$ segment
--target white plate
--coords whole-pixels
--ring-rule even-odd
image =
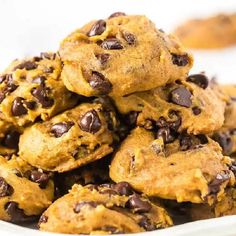
[[[155,22],[158,28],[162,28],[169,33],[176,25],[190,17],[206,16],[221,11],[236,11],[236,0],[200,0],[196,1],[184,0],[172,1],[174,0],[121,0],[117,1],[105,0],[88,0],[84,1],[72,0],[42,0],[38,1],[26,0],[0,0],[0,70],[3,70],[9,63],[12,59],[38,54],[42,51],[53,50],[57,50],[60,40],[73,30],[91,19],[97,19],[104,18],[116,11],[123,11],[129,14],[145,14]],[[236,83],[236,47],[217,51],[194,51],[195,61],[193,72],[205,71],[211,75],[217,76],[219,81],[223,83]],[[229,216],[216,219],[195,222],[173,227],[172,228],[136,235],[155,236],[236,236],[236,216]],[[48,236],[53,234],[36,231],[0,221],[0,235],[19,236]]]

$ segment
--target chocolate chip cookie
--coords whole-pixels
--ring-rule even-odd
[[[221,88],[228,97],[228,99],[225,111],[225,118],[223,126],[212,135],[212,138],[219,143],[222,148],[224,154],[226,155],[230,155],[235,156],[236,148],[236,126],[235,122],[236,116],[236,87],[233,85],[229,85],[225,86],[221,86]]]
[[[154,196],[166,199],[176,200],[179,202],[187,201],[197,203],[207,202],[212,205],[213,200],[218,199],[222,196],[227,185],[232,185],[235,181],[233,173],[230,169],[232,163],[231,159],[222,155],[220,146],[205,135],[191,135],[184,133],[176,134],[160,129],[156,132],[147,131],[143,128],[135,128],[132,132],[123,142],[114,156],[110,168],[110,178],[116,182],[125,181],[130,183],[133,188],[150,196]]]
[[[40,230],[44,231],[74,234],[107,234],[128,233],[132,233],[148,231],[156,229],[165,228],[172,225],[172,221],[165,210],[161,207],[152,203],[144,196],[136,193],[127,182],[123,182],[116,184],[106,184],[98,186],[90,185],[83,187],[79,185],[74,185],[70,193],[59,199],[48,208],[39,220]]]
[[[185,78],[191,67],[192,67],[193,59],[190,54],[186,52],[178,41],[172,36],[165,33],[161,30],[156,29],[155,25],[145,16],[136,16],[116,15],[108,19],[95,21],[90,22],[80,29],[77,30],[64,39],[59,50],[64,65],[62,73],[62,78],[67,88],[76,93],[86,96],[95,96],[100,95],[121,96],[140,91],[148,90],[165,84],[172,81]]]
[[[4,157],[0,157],[0,219],[5,221],[9,221],[15,223],[21,223],[34,220],[51,204],[54,197],[54,186],[49,174],[44,172],[41,170],[32,167],[20,158],[14,156],[9,160],[5,159]]]
[[[0,104],[1,118],[18,126],[23,126],[27,124],[32,123],[39,118],[46,120],[63,110],[70,108],[75,105],[77,100],[76,96],[67,90],[60,77],[62,68],[62,64],[57,54],[51,53],[42,53],[40,57],[35,57],[23,60],[15,60],[9,67],[0,77]]]
[[[204,19],[198,19],[190,20],[185,23],[177,28],[174,33],[179,37],[184,46],[191,48],[202,49],[213,49],[222,48],[236,44],[236,13],[232,14],[221,14]]]
[[[112,152],[113,135],[112,131],[109,130],[106,118],[101,104],[95,104],[83,103],[75,108],[64,112],[52,118],[51,120],[36,124],[26,129],[20,138],[19,147],[20,156],[26,161],[32,165],[46,170],[64,172],[81,166],[97,160]]]
[[[125,115],[127,121],[131,126],[135,127],[136,125],[144,127],[147,129],[158,129],[162,128],[170,132],[171,130],[175,131],[180,131],[187,130],[188,133],[197,134],[206,134],[219,129],[223,125],[226,100],[224,96],[219,89],[217,84],[210,82],[205,74],[194,74],[187,77],[185,81],[177,81],[149,91],[136,93],[122,97],[115,97],[113,98],[119,112]]]

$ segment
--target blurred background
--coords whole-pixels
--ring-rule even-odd
[[[210,16],[219,13],[227,13],[236,12],[236,0],[200,0],[196,1],[184,0],[119,0],[87,0],[85,1],[75,0],[0,0],[0,70],[3,70],[13,59],[31,55],[38,55],[40,52],[50,50],[57,50],[59,46],[60,41],[68,34],[85,23],[93,19],[105,18],[115,11],[121,11],[130,14],[144,14],[154,21],[157,27],[162,29],[167,32],[171,32],[176,26],[191,18],[198,18]],[[236,46],[217,50],[192,50],[195,57],[195,64],[192,72],[206,71],[210,76],[216,76],[223,83],[230,83],[236,82]]]

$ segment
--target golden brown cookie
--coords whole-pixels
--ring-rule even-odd
[[[109,130],[107,121],[101,104],[94,104],[84,103],[71,110],[68,110],[60,114],[45,122],[35,124],[32,126],[26,129],[20,138],[19,149],[20,156],[25,160],[32,165],[46,170],[64,172],[81,166],[97,160],[112,152],[113,148],[111,146],[113,142],[113,133]]]
[[[236,189],[234,188],[229,188],[228,190],[227,188],[225,195],[222,200],[216,203],[215,205],[211,206],[204,204],[192,204],[190,210],[191,219],[194,220],[200,220],[213,218],[225,216],[230,215],[236,215]]]
[[[211,83],[204,74],[195,74],[187,77],[186,81],[177,81],[149,91],[136,93],[122,97],[115,97],[113,98],[119,112],[126,116],[126,120],[129,121],[131,126],[135,126],[136,125],[145,127],[147,129],[164,128],[170,130],[167,132],[173,132],[187,130],[188,133],[197,134],[206,134],[219,129],[223,125],[224,119],[224,114],[226,102],[224,100],[224,95],[219,90],[218,85]]]
[[[179,134],[172,136],[164,130],[159,130],[155,133],[141,128],[136,128],[131,133],[123,142],[114,156],[110,168],[110,176],[112,180],[116,182],[125,181],[129,182],[133,188],[148,195],[162,198],[176,200],[179,202],[189,201],[195,203],[208,202],[210,205],[214,199],[218,199],[223,195],[226,185],[235,183],[235,178],[232,171],[227,167],[232,165],[231,159],[222,155],[220,146],[217,143],[203,135],[189,135],[185,133]]]
[[[135,16],[117,15],[104,20],[93,21],[69,35],[62,43],[59,51],[64,65],[62,74],[62,78],[67,88],[76,93],[86,96],[93,96],[109,94],[111,96],[121,96],[140,91],[148,90],[160,86],[177,79],[184,79],[192,66],[193,62],[191,55],[186,52],[178,41],[173,36],[165,34],[163,31],[157,30],[154,24],[145,16]]]
[[[26,124],[33,123],[36,119],[41,118],[42,120],[46,120],[55,115],[63,110],[70,108],[75,105],[77,100],[76,96],[67,90],[60,77],[62,68],[62,64],[58,56],[53,53],[42,53],[41,56],[23,60],[15,60],[9,67],[0,77],[0,109],[1,113],[0,116],[5,120],[19,126],[23,126]]]
[[[236,44],[236,13],[232,14],[221,14],[207,18],[203,19],[198,19],[190,20],[185,23],[181,25],[175,30],[174,34],[178,36],[181,41],[185,46],[189,48],[204,49],[214,49],[227,47]]]
[[[212,135],[212,138],[219,143],[222,148],[224,154],[227,155],[231,155],[235,156],[236,148],[236,122],[235,124],[236,116],[236,86],[234,85],[228,85],[222,86],[221,84],[221,88],[228,97],[228,100],[225,111],[225,118],[223,126]]]
[[[13,156],[9,161],[0,156],[0,219],[5,221],[9,221],[15,223],[20,223],[34,220],[52,203],[54,196],[54,184],[50,179],[50,175],[38,169],[32,167],[20,158]]]
[[[79,185],[74,185],[70,193],[59,199],[48,208],[39,220],[40,230],[44,231],[61,233],[76,234],[97,234],[133,233],[153,230],[161,228],[165,228],[172,225],[172,221],[165,210],[161,207],[154,204],[145,197],[134,192],[128,183],[123,182],[116,184],[107,184],[99,186],[94,186],[90,185],[83,187]]]

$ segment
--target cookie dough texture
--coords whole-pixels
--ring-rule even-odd
[[[227,157],[222,156],[221,149],[217,143],[203,135],[197,136],[180,134],[178,138],[170,143],[162,144],[168,133],[162,133],[162,137],[156,138],[154,133],[141,128],[136,128],[131,133],[123,142],[115,155],[110,167],[110,176],[115,182],[126,181],[130,183],[133,188],[148,195],[162,198],[176,200],[179,202],[187,201],[197,203],[207,202],[212,205],[213,199],[220,199],[224,192],[225,187],[234,183],[235,179],[232,171],[230,171],[228,166],[232,165],[231,160]]]
[[[148,90],[160,86],[177,79],[183,79],[189,71],[193,63],[193,58],[184,50],[182,46],[173,36],[165,34],[163,31],[156,29],[154,24],[149,19],[144,16],[123,16],[113,17],[105,20],[93,21],[69,35],[61,44],[59,51],[64,65],[62,73],[62,78],[67,88],[76,93],[86,96],[92,96],[108,94],[111,96],[121,96],[140,91]]]
[[[236,44],[236,14],[228,14],[230,15],[222,14],[203,19],[198,19],[190,20],[185,23],[181,25],[175,30],[174,34],[179,37],[184,46],[189,48],[204,49],[214,49],[227,47]]]
[[[190,211],[191,219],[194,220],[200,220],[213,218],[225,216],[230,215],[236,215],[236,192],[235,188],[230,188],[228,189],[227,189],[225,194],[222,200],[218,202],[213,206],[211,206],[204,204],[192,204]]]
[[[58,56],[53,53],[42,53],[41,56],[23,60],[15,60],[0,77],[0,105],[1,117],[8,122],[10,122],[17,126],[23,126],[27,124],[33,123],[36,119],[41,118],[42,120],[46,120],[55,115],[63,110],[70,108],[75,105],[77,100],[75,95],[68,91],[64,85],[60,77],[62,68],[62,64]]]
[[[46,210],[40,220],[40,230],[44,231],[53,232],[75,234],[94,234],[129,233],[134,233],[157,229],[161,228],[165,228],[172,225],[172,221],[165,210],[149,201],[147,198],[136,193],[131,189],[127,183],[120,183],[116,185],[91,186],[91,185],[83,187],[79,185],[74,185],[70,193],[57,200]]]
[[[62,172],[77,168],[78,167],[99,159],[112,152],[113,148],[111,147],[113,140],[112,132],[108,128],[107,122],[101,104],[94,104],[84,103],[71,110],[68,110],[61,114],[56,116],[50,120],[42,123],[38,123],[26,129],[20,138],[19,149],[20,156],[26,161],[32,165],[41,168],[45,170]]]
[[[13,156],[11,160],[6,160],[4,157],[0,157],[0,219],[5,221],[9,221],[15,223],[20,223],[35,220],[36,216],[38,216],[52,203],[54,196],[54,185],[52,181],[47,174],[39,170],[32,167],[20,158]]]
[[[224,119],[224,114],[226,103],[224,96],[216,84],[211,83],[204,74],[196,74],[187,77],[186,81],[177,81],[149,91],[136,93],[122,97],[115,97],[113,98],[119,112],[126,116],[129,121],[134,122],[133,126],[137,125],[145,127],[147,129],[159,128],[165,126],[175,131],[180,131],[187,130],[188,133],[197,134],[206,134],[219,129],[223,125]]]

